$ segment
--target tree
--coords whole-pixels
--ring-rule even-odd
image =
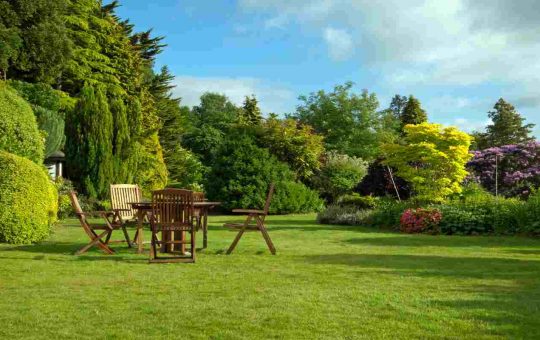
[[[295,172],[299,178],[305,181],[309,179],[321,166],[321,157],[324,151],[323,137],[315,133],[309,125],[301,124],[292,119],[279,120],[277,117],[271,117],[264,122],[261,140],[263,146],[268,148],[271,153],[281,161],[287,163]]]
[[[491,147],[523,143],[534,140],[531,134],[534,124],[524,124],[525,119],[517,112],[513,106],[502,98],[500,98],[494,106],[494,111],[489,111],[488,115],[492,122],[491,124],[486,127],[486,133],[480,133],[477,137],[477,145],[478,149],[483,149]]]
[[[444,127],[438,124],[422,123],[415,125],[409,124],[404,127],[404,134],[403,143],[396,143],[386,144],[381,147],[386,157],[383,164],[396,168],[396,175],[411,183],[417,200],[423,202],[442,202],[448,195],[461,192],[461,184],[467,175],[465,167],[467,162],[471,157],[469,149],[472,140],[471,136],[453,127]]]
[[[398,94],[396,94],[392,99],[389,107],[389,111],[392,113],[395,118],[400,119],[401,119],[402,116],[405,108],[408,102],[408,98],[406,96],[402,96]]]
[[[224,141],[224,137],[238,121],[240,109],[230,102],[226,96],[215,93],[206,93],[201,96],[201,104],[193,107],[188,119],[192,122],[192,127],[190,127],[182,139],[182,145],[196,153],[204,164],[210,164],[216,152]]]
[[[258,106],[258,102],[254,95],[250,97],[246,96],[243,105],[242,110],[238,113],[240,113],[240,122],[244,124],[253,125],[260,125],[262,121],[262,116],[261,111]]]
[[[324,164],[320,171],[313,178],[314,187],[318,189],[330,202],[333,202],[340,196],[353,190],[367,173],[368,166],[367,162],[363,161],[362,159],[341,154],[331,151],[326,154]]]
[[[353,156],[360,157],[367,160],[373,159],[377,154],[383,129],[381,123],[381,113],[377,112],[378,102],[375,94],[369,94],[365,89],[360,95],[351,93],[353,82],[348,82],[343,85],[336,86],[333,92],[327,93],[323,90],[298,98],[303,102],[291,116],[300,122],[312,126],[317,133],[324,136],[326,149]]]
[[[207,178],[205,187],[209,198],[224,202],[224,208],[229,209],[243,207],[254,207],[263,208],[268,188],[271,182],[277,186],[270,208],[271,213],[307,212],[317,210],[321,207],[321,202],[316,192],[309,189],[304,185],[295,181],[294,175],[287,165],[278,161],[267,149],[258,147],[249,131],[239,129],[234,135],[226,139],[217,152],[210,172]]]
[[[72,49],[72,43],[68,35],[64,19],[65,15],[68,11],[68,0],[62,0],[49,1],[45,0],[28,0],[8,1],[2,0],[0,4],[0,70],[5,76],[9,73],[10,78],[24,79],[43,82],[50,84],[56,84],[71,57]]]
[[[426,113],[421,107],[420,101],[411,95],[408,100],[401,114],[402,128],[408,124],[419,124],[427,122],[428,118]]]
[[[109,189],[109,184],[114,182],[113,177],[113,118],[107,100],[103,86],[94,87],[87,84],[82,90],[75,110],[68,115],[66,134],[70,142],[66,145],[68,164],[71,172],[70,176],[81,179],[82,188],[90,197],[99,198],[106,196]]]

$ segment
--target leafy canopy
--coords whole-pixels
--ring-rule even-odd
[[[404,132],[403,144],[391,143],[383,145],[382,149],[386,157],[383,163],[397,169],[396,175],[411,183],[418,201],[429,202],[442,202],[448,195],[461,192],[461,184],[467,175],[465,165],[471,157],[469,150],[472,137],[454,127],[444,127],[438,124],[423,123],[415,125],[405,125]]]

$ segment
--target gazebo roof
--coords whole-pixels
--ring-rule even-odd
[[[54,161],[62,161],[65,159],[65,155],[61,150],[60,152],[59,150],[54,152],[48,157],[47,157],[45,161],[49,161],[47,162]]]

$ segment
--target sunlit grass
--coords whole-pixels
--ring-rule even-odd
[[[79,257],[71,255],[88,240],[74,220],[66,221],[46,243],[29,246],[0,246],[0,338],[208,338],[223,339],[308,338],[540,338],[540,240],[515,237],[457,237],[395,234],[366,228],[318,225],[313,215],[269,216],[269,231],[279,254],[271,256],[260,233],[245,234],[232,256],[223,255],[236,233],[218,227],[231,217],[215,216],[210,219],[209,248],[199,253],[196,264],[148,265],[146,255],[138,255],[132,250],[117,246],[118,254],[109,257],[95,250]]]

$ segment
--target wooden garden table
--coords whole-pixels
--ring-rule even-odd
[[[132,202],[128,203],[137,211],[137,229],[135,241],[137,245],[137,252],[142,254],[143,250],[143,226],[145,217],[147,217],[152,210],[152,202],[148,201],[143,201],[139,202]],[[202,202],[194,202],[194,207],[200,210],[202,219],[203,237],[203,248],[207,248],[207,232],[206,234],[208,219],[208,211],[217,206],[221,205],[221,202],[211,201],[204,201]],[[180,237],[183,239],[185,234],[182,232]],[[182,251],[184,251],[184,246],[182,243]]]

